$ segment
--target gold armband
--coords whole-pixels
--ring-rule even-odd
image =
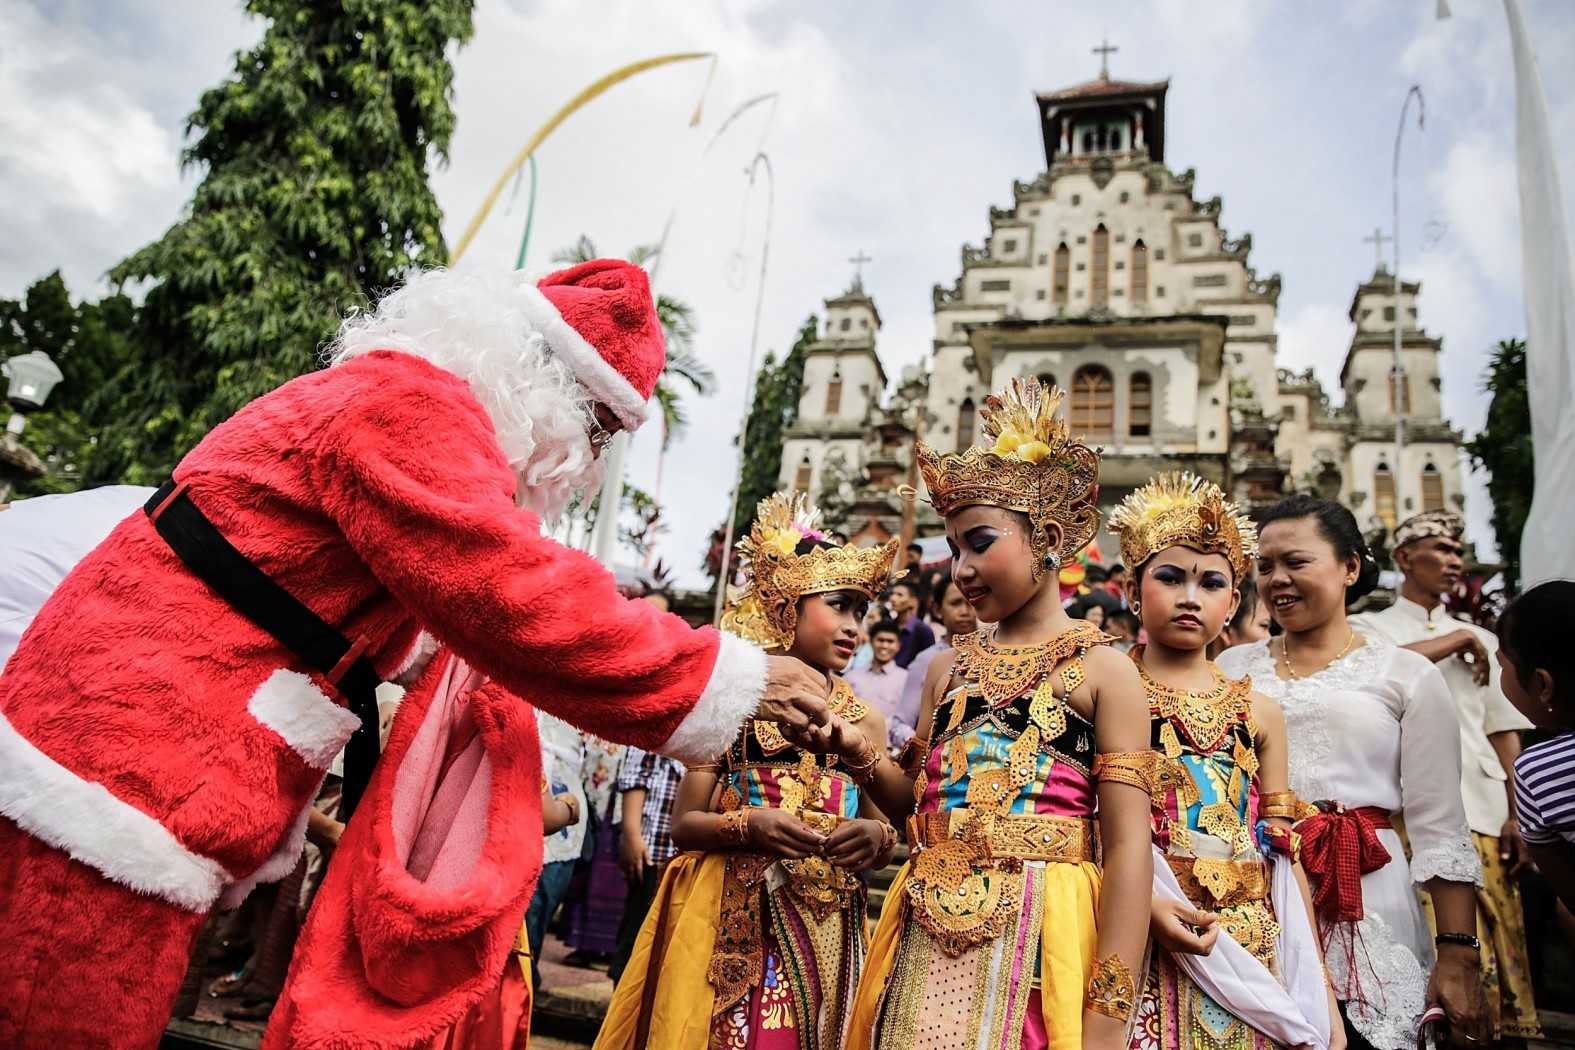
[[[899,765],[906,776],[915,777],[921,772],[930,747],[929,739],[915,735],[907,741],[900,754]]]
[[[1152,794],[1159,754],[1152,750],[1100,753],[1096,755],[1092,768],[1092,775],[1096,780],[1130,785]]]
[[[1265,819],[1277,818],[1298,821],[1317,812],[1316,807],[1304,802],[1291,790],[1261,793],[1259,800],[1259,817]]]
[[[1129,1020],[1134,1008],[1136,991],[1132,972],[1115,953],[1095,963],[1089,982],[1084,1004],[1085,1009],[1123,1021]]]

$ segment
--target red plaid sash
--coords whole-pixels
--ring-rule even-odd
[[[1301,838],[1301,857],[1304,868],[1312,882],[1314,908],[1325,922],[1357,922],[1364,916],[1361,876],[1379,869],[1391,861],[1390,854],[1375,834],[1377,829],[1392,826],[1389,811],[1373,806],[1348,809],[1319,802],[1320,812],[1299,822],[1295,827]]]

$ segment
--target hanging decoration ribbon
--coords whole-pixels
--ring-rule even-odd
[[[708,58],[712,60],[712,68],[705,84],[708,88],[714,74],[716,55],[712,52],[683,52],[654,57],[624,66],[602,77],[584,89],[558,110],[525,144],[497,179],[451,253],[450,264],[457,263],[468,248],[509,182],[548,136],[571,115],[615,85],[645,71],[670,64]],[[700,118],[704,95],[704,89],[689,123],[693,127]]]

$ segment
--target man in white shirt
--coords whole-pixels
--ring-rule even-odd
[[[142,508],[154,489],[134,486],[108,486],[75,493],[37,497],[12,503],[0,515],[0,551],[4,551],[4,569],[0,573],[0,670],[15,650],[24,631],[65,576],[124,519]]]
[[[1463,569],[1462,518],[1446,511],[1432,511],[1412,516],[1395,528],[1394,559],[1405,578],[1396,604],[1385,610],[1353,616],[1350,623],[1360,632],[1414,650],[1434,661],[1450,689],[1461,727],[1462,793],[1467,818],[1484,870],[1484,885],[1478,892],[1479,934],[1490,1011],[1495,1023],[1495,1038],[1538,1038],[1540,1031],[1532,996],[1521,905],[1513,877],[1526,859],[1513,807],[1513,765],[1520,751],[1520,731],[1532,727],[1500,691],[1496,636],[1490,631],[1451,617],[1442,601],[1458,584]]]

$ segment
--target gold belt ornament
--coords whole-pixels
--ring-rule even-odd
[[[853,898],[860,885],[858,878],[848,869],[833,865],[825,857],[813,855],[800,859],[784,859],[779,862],[787,874],[789,890],[813,913],[817,921],[824,922],[829,914],[846,906]],[[822,834],[828,835],[846,819],[837,814],[800,809],[795,815],[807,825]]]
[[[1020,865],[1024,860],[1071,863],[1095,859],[1095,838],[1090,820],[1049,816],[1010,816],[965,809],[911,815],[908,826],[914,856],[906,888],[913,915],[950,957],[1004,934],[1020,905],[1023,881]]]
[[[1266,899],[1269,893],[1269,872],[1265,863],[1255,860],[1241,861],[1220,859],[1168,856],[1167,861],[1189,900],[1206,907],[1227,907]]]

